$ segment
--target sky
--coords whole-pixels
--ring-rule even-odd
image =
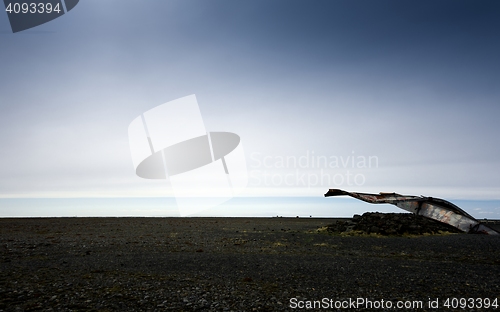
[[[500,148],[497,137],[500,132],[500,3],[496,1],[236,1],[227,0],[193,1],[82,0],[75,8],[60,18],[28,30],[12,34],[6,13],[0,15],[0,199],[0,215],[12,215],[12,200],[46,198],[160,198],[173,196],[165,181],[143,179],[136,176],[131,157],[127,129],[134,118],[159,105],[192,94],[196,96],[207,131],[227,131],[240,135],[250,179],[243,197],[322,197],[329,187],[361,192],[395,192],[412,195],[424,195],[455,200],[500,200]],[[44,209],[35,201],[23,201],[27,215],[45,215]],[[488,205],[489,213],[500,218],[500,205]],[[223,212],[222,215],[252,215],[251,211]],[[292,213],[310,214],[297,208]]]

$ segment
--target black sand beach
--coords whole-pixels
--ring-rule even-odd
[[[329,302],[328,310],[337,310],[334,304],[352,303],[345,310],[364,310],[368,301],[386,311],[390,302],[394,311],[397,302],[416,301],[418,306],[406,310],[429,311],[477,310],[480,301],[500,299],[500,236],[458,234],[403,237],[351,236],[333,235],[316,231],[319,227],[332,223],[332,219],[298,218],[48,218],[18,219],[0,219],[0,311],[7,311],[237,311],[260,311],[293,310],[310,305]],[[474,302],[463,310],[455,300],[455,307],[444,307],[447,298],[473,298]],[[429,308],[429,301],[439,302],[439,309]],[[352,301],[364,300],[365,304],[353,307]]]

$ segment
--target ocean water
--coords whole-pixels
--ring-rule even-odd
[[[170,197],[160,198],[135,198],[14,198],[0,199],[0,217],[123,217],[127,216],[146,217],[176,217],[180,216],[175,198]],[[354,214],[361,214],[368,211],[391,212],[405,212],[390,204],[371,204],[345,197],[238,197],[230,200],[220,205],[203,211],[192,216],[219,217],[274,217],[278,216],[289,217],[350,217]],[[447,199],[466,211],[477,219],[500,219],[500,200],[459,200]]]

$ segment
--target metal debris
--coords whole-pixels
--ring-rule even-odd
[[[325,195],[325,197],[346,195],[369,203],[378,204],[386,203],[395,205],[400,208],[413,213],[419,215],[451,225],[467,233],[477,233],[495,235],[500,235],[500,233],[481,223],[462,209],[451,203],[442,199],[430,197],[402,195],[395,193],[386,193],[372,194],[349,192],[338,189],[330,189]]]

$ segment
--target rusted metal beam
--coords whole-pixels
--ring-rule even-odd
[[[409,212],[451,225],[467,233],[480,233],[494,235],[500,235],[500,233],[481,223],[469,214],[457,206],[445,200],[437,198],[420,196],[402,195],[395,193],[386,193],[372,194],[349,192],[338,189],[330,189],[325,195],[325,197],[346,195],[369,203],[378,204],[386,203],[394,205]]]

